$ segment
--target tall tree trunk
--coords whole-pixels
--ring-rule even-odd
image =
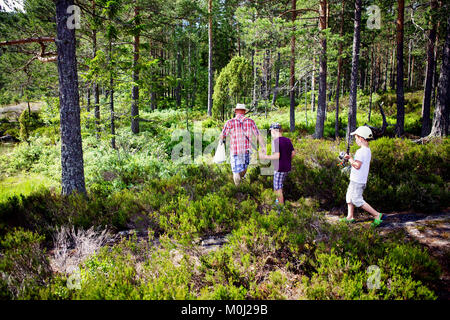
[[[432,93],[431,102],[432,106],[436,106],[436,99],[437,85],[439,77],[439,73],[437,72],[437,68],[439,57],[439,49],[438,51],[439,43],[439,34],[440,33],[436,32],[436,38],[434,50],[434,69],[433,74],[434,74],[433,78],[432,87]],[[437,23],[437,30],[439,30],[440,22],[439,20]]]
[[[94,100],[94,112],[95,122],[96,138],[100,140],[100,93],[99,86],[97,82],[94,82],[93,86]],[[93,51],[93,58],[95,58],[97,53],[97,32],[96,27],[92,29]],[[96,4],[95,0],[92,0],[92,11],[94,17],[96,14]]]
[[[428,35],[427,48],[427,58],[426,75],[424,89],[424,94],[422,108],[422,124],[421,137],[425,137],[430,133],[431,127],[431,122],[430,115],[432,87],[434,74],[434,64],[435,62],[434,51],[436,36],[436,19],[434,18],[435,12],[437,8],[437,0],[430,0],[431,14],[431,23],[432,25]]]
[[[401,137],[404,133],[404,120],[405,116],[404,103],[404,98],[403,75],[404,75],[403,68],[403,50],[404,28],[404,0],[398,0],[398,6],[397,29],[397,36],[396,40],[397,46],[397,80],[396,87],[397,99],[397,112],[396,135]]]
[[[111,69],[110,72],[109,87],[110,109],[110,119],[111,141],[111,147],[116,150],[115,131],[115,122],[114,101],[114,83],[113,72]],[[110,39],[109,46],[109,60],[110,68],[113,68],[112,44],[111,40]]]
[[[326,117],[327,99],[326,93],[327,91],[327,46],[326,35],[322,33],[320,41],[321,45],[321,52],[319,60],[319,80],[318,101],[318,105],[314,137],[318,139],[323,137],[325,117]],[[320,30],[323,31],[327,28],[327,0],[321,0],[320,5],[319,16]]]
[[[132,76],[133,80],[132,94],[131,115],[131,131],[135,134],[139,133],[139,80],[139,61],[140,55],[139,51],[140,41],[140,32],[137,30],[135,30],[134,40],[133,49],[134,47],[133,62],[133,72]],[[140,23],[139,14],[140,9],[136,0],[135,3],[134,20],[135,18],[135,28],[137,29]]]
[[[395,49],[396,47],[394,45],[392,52],[391,60],[390,71],[390,86],[391,90],[394,90],[395,88],[395,80],[394,82],[395,76],[395,71],[394,73],[395,65]]]
[[[213,55],[212,50],[213,43],[212,34],[212,0],[208,0],[208,108],[207,112],[208,116],[212,116],[212,106],[213,102],[212,98],[213,94],[213,76],[212,55]]]
[[[411,73],[411,69],[412,63],[411,65],[412,59],[412,53],[411,55],[412,49],[412,39],[410,39],[408,43],[408,70],[407,87],[411,88],[410,87],[410,81]]]
[[[305,78],[305,87],[304,91],[305,99],[305,126],[307,130],[308,124],[308,116],[307,111],[308,107],[307,102],[307,84],[308,80],[306,75]]]
[[[177,52],[177,63],[176,61],[177,67],[177,86],[175,90],[176,95],[175,96],[176,100],[176,104],[179,109],[181,106],[181,80],[178,80],[182,78],[182,62],[180,50],[178,47]]]
[[[89,129],[90,125],[90,115],[91,97],[91,88],[89,85],[87,88],[87,93],[86,91],[87,97],[86,109],[87,115],[86,128]]]
[[[442,64],[438,83],[437,94],[437,100],[434,115],[433,123],[430,135],[435,136],[448,136],[449,120],[450,90],[450,15],[447,19],[447,28],[445,41],[443,49],[442,58]]]
[[[374,79],[375,75],[374,71],[375,69],[374,53],[374,49],[372,46],[371,59],[371,79],[370,90],[369,107],[368,122],[370,123],[371,118],[372,104],[372,97],[375,85]]]
[[[313,52],[313,67],[311,81],[311,107],[313,113],[315,110],[315,67],[316,65],[315,52]]]
[[[290,69],[290,96],[290,130],[291,132],[295,131],[295,93],[294,89],[295,81],[295,25],[293,27],[291,39],[291,46]],[[297,12],[296,11],[296,0],[291,0],[292,12],[292,22],[294,23],[296,19]]]
[[[342,38],[343,36],[345,5],[345,1],[342,1],[341,16],[340,28],[339,35],[341,39],[340,40],[338,52],[338,57],[339,55],[338,62],[337,72],[336,95],[336,100],[335,123],[335,139],[337,140],[339,136],[339,104],[340,84],[342,65],[342,56],[341,58],[343,47],[343,42]]]
[[[349,142],[351,141],[351,137],[350,133],[356,129],[356,118],[357,108],[356,101],[357,93],[358,71],[360,44],[361,17],[362,1],[360,0],[355,0],[354,30],[353,41],[352,57],[351,78],[349,104],[348,120],[347,131],[346,135]]]
[[[56,0],[57,37],[58,41],[56,43],[58,56],[57,60],[59,81],[60,117],[61,149],[62,183],[62,194],[67,195],[75,192],[86,193],[81,132],[77,66],[75,29],[68,29],[67,22],[71,15],[67,11],[68,7],[74,4],[74,0]]]
[[[280,67],[281,61],[281,55],[279,51],[277,54],[276,72],[275,77],[275,86],[273,92],[272,102],[272,106],[274,106],[278,94],[279,86]]]

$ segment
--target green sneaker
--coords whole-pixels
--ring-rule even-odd
[[[374,220],[371,224],[372,227],[377,227],[382,223],[382,219],[383,215],[381,212],[380,215],[379,219],[374,219]]]

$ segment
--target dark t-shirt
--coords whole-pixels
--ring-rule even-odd
[[[292,152],[294,149],[292,143],[290,139],[285,137],[280,137],[271,142],[273,143],[272,147],[273,153],[280,152],[280,158],[274,162],[275,171],[282,172],[287,172],[291,171],[291,166]]]

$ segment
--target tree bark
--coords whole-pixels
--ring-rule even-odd
[[[294,89],[295,81],[295,26],[293,26],[293,33],[291,37],[291,47],[290,70],[290,124],[290,130],[291,132],[295,131],[295,93]],[[292,8],[292,22],[294,23],[296,19],[296,0],[291,0]]]
[[[212,54],[212,48],[213,44],[212,33],[212,0],[208,0],[208,16],[209,14],[208,21],[208,108],[207,112],[208,116],[212,116],[212,106],[213,102],[212,98],[213,94],[213,77]]]
[[[109,42],[109,62],[111,70],[110,71],[109,87],[110,109],[110,119],[111,141],[111,147],[116,150],[115,131],[115,122],[114,101],[114,86],[113,69],[112,71],[113,66],[112,45],[111,39]]]
[[[95,122],[96,138],[100,140],[100,96],[99,87],[97,82],[94,82],[93,86],[94,100],[94,112]],[[97,33],[96,28],[93,28],[92,32],[93,48],[93,58],[95,58],[97,53]],[[95,0],[93,0],[92,3],[92,8],[93,16],[95,16],[96,12],[96,4]]]
[[[357,93],[358,71],[360,44],[361,17],[362,1],[360,0],[356,0],[355,3],[354,29],[353,42],[352,57],[351,78],[349,104],[348,122],[346,135],[349,142],[351,141],[351,137],[350,133],[356,129],[356,118],[357,108],[356,101]]]
[[[139,51],[140,41],[140,33],[137,29],[135,31],[133,47],[134,51],[133,56],[133,72],[132,76],[133,80],[132,94],[131,115],[131,131],[135,134],[139,133],[139,80],[139,64],[138,66],[140,55]],[[140,22],[139,16],[140,10],[137,1],[135,1],[135,12],[134,10],[135,27],[137,28]]]
[[[404,134],[404,120],[405,116],[404,103],[404,97],[403,74],[404,76],[403,67],[403,50],[404,28],[404,0],[398,0],[398,6],[397,29],[397,36],[396,40],[397,46],[397,81],[396,85],[397,101],[397,112],[396,135],[399,137]]]
[[[61,144],[62,187],[62,194],[67,195],[75,192],[86,193],[81,132],[77,66],[75,29],[68,29],[67,22],[70,16],[67,12],[67,8],[75,3],[73,0],[56,0],[56,7],[57,33],[57,39],[56,43],[58,55],[59,94],[60,102],[60,122]]]
[[[319,60],[319,79],[318,102],[318,106],[316,120],[315,132],[314,137],[318,139],[323,137],[325,117],[326,117],[327,99],[326,93],[327,89],[327,46],[326,35],[322,33],[320,41],[321,45],[321,52]],[[327,27],[327,0],[321,0],[320,3],[319,17],[320,29],[323,32]]]
[[[275,86],[273,92],[272,102],[272,106],[274,106],[277,98],[279,87],[280,65],[281,57],[281,56],[280,52],[278,52],[277,57],[276,71],[275,80]]]
[[[312,112],[315,112],[315,67],[316,63],[315,56],[315,52],[313,52],[313,67],[311,81],[311,106]]]
[[[341,39],[340,40],[338,52],[339,57],[338,60],[337,74],[336,93],[336,101],[335,122],[335,139],[337,140],[339,136],[339,104],[340,84],[342,65],[342,56],[341,58],[343,48],[343,44],[342,40],[343,34],[344,21],[345,5],[345,1],[342,1],[341,16],[340,29],[339,34]]]
[[[425,137],[430,133],[431,127],[430,111],[431,105],[432,86],[433,82],[434,72],[435,67],[434,66],[435,62],[434,51],[436,36],[436,20],[433,16],[437,7],[437,0],[430,0],[431,14],[431,23],[432,25],[428,35],[427,48],[427,58],[426,75],[424,89],[424,94],[422,108],[422,122],[421,137]]]
[[[449,119],[450,91],[450,16],[447,19],[447,28],[445,41],[443,49],[442,58],[442,64],[438,83],[437,94],[437,99],[433,122],[433,123],[430,135],[433,136],[439,136],[443,137],[448,135]]]

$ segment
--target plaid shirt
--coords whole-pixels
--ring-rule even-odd
[[[259,131],[255,123],[252,119],[244,117],[242,114],[238,114],[235,118],[228,120],[224,126],[222,133],[223,137],[226,138],[226,136],[230,134],[231,139],[231,143],[230,154],[235,155],[244,154],[251,149],[251,145],[249,140],[252,138],[251,134],[259,137]]]

